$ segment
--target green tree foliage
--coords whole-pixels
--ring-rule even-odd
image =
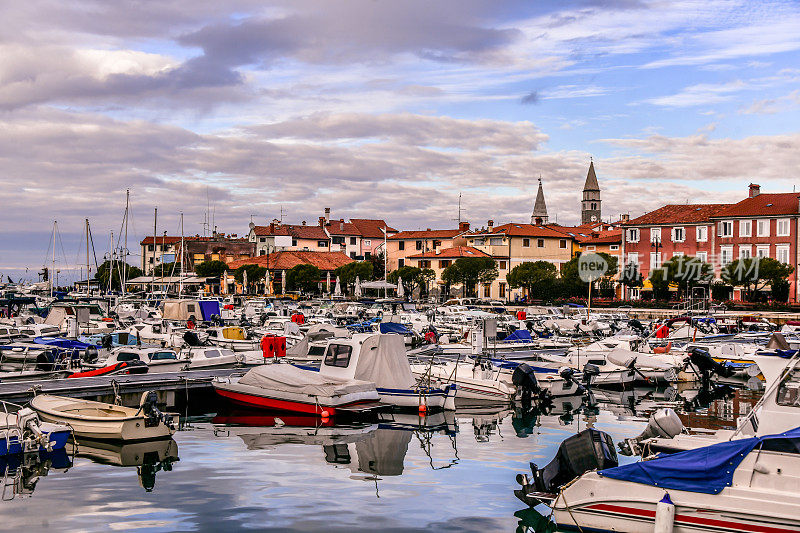
[[[384,280],[385,268],[384,252],[382,251],[379,253],[371,256],[364,260],[371,263],[373,267],[373,271],[372,280]]]
[[[420,287],[423,288],[424,294],[428,294],[430,290],[430,284],[436,281],[436,274],[434,270],[430,268],[423,268],[420,273],[419,278]]]
[[[111,261],[104,261],[99,267],[94,277],[99,283],[101,288],[105,289],[109,287],[109,277],[111,280],[111,290],[121,290],[120,273],[124,271],[126,281],[143,275],[142,271],[137,267],[118,261],[113,261],[113,270]]]
[[[175,276],[179,275],[179,265],[174,262],[168,263],[162,263],[158,265],[153,269],[152,274],[157,277],[164,277]]]
[[[692,287],[702,284],[709,284],[713,279],[713,267],[709,264],[691,256],[676,256],[662,264],[660,268],[651,271],[649,278],[653,286],[654,297],[658,299],[669,299],[670,295],[669,288],[670,284],[677,284],[679,294],[687,294]]]
[[[633,262],[627,264],[621,273],[619,279],[620,283],[630,288],[640,288],[643,284],[643,278],[637,264]]]
[[[357,276],[362,281],[367,281],[372,279],[373,265],[370,261],[355,261],[337,268],[334,272],[334,276],[339,278],[342,288],[346,290],[354,288]]]
[[[315,293],[319,291],[319,283],[323,275],[319,268],[313,265],[307,264],[300,264],[287,271],[286,278],[288,291],[300,291],[304,293]]]
[[[416,286],[420,285],[422,282],[421,275],[422,271],[420,268],[409,266],[402,266],[388,274],[388,282],[392,283],[396,285],[398,283],[398,279],[402,278],[404,290],[406,295],[411,295]]]
[[[247,285],[244,291],[249,292],[251,287],[254,287],[264,279],[267,271],[265,267],[253,264],[246,265],[242,265],[234,271],[234,278],[238,283],[243,283],[245,270],[247,273]]]
[[[197,265],[194,270],[197,275],[203,277],[220,277],[228,268],[227,264],[218,260],[211,261],[207,260]]]
[[[772,258],[743,258],[729,263],[722,269],[721,276],[724,281],[734,286],[743,287],[745,300],[754,301],[757,297],[758,291],[762,290],[768,285],[774,286],[778,285],[779,290],[783,290],[782,281],[786,280],[794,271],[794,267],[780,262]]]
[[[557,272],[554,264],[546,261],[537,261],[535,262],[525,262],[516,266],[507,274],[506,279],[511,288],[523,288],[527,295],[532,298],[540,298],[552,296],[557,278]]]
[[[467,294],[473,296],[477,296],[477,284],[489,284],[496,279],[499,274],[496,261],[490,257],[463,257],[458,259],[444,270],[442,274],[442,280],[447,286],[459,284],[463,285]]]

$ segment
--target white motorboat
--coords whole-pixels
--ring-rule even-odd
[[[432,359],[430,363],[411,364],[412,373],[423,380],[443,386],[451,383],[457,385],[456,399],[462,404],[462,400],[471,401],[475,400],[485,402],[507,403],[512,401],[516,393],[516,388],[507,381],[509,375],[487,361],[473,363],[454,361],[437,362]]]
[[[94,401],[45,394],[36,396],[31,401],[31,406],[43,421],[69,425],[76,436],[97,439],[132,441],[165,438],[173,435],[177,422],[177,415],[161,413],[156,406],[157,396],[152,392],[146,392],[142,395],[139,408],[134,408]]]
[[[2,412],[0,412],[0,456],[43,451],[47,452],[63,449],[68,438],[72,431],[69,426],[57,423],[43,422],[33,409],[12,404],[2,401]],[[16,409],[16,412],[9,412],[9,407]]]
[[[213,346],[193,346],[181,350],[179,359],[184,359],[188,360],[188,369],[215,368],[231,368],[244,362],[244,356],[240,353],[236,353],[232,350]]]
[[[135,360],[143,361],[148,367],[148,373],[165,372],[177,372],[185,369],[191,364],[188,359],[179,358],[178,354],[174,350],[167,348],[124,346],[112,350],[106,359],[92,366],[96,368],[100,368],[110,366],[120,362],[127,362]]]
[[[260,342],[260,338],[254,339],[249,339],[244,329],[238,326],[226,326],[222,327],[214,327],[206,329],[205,332],[208,336],[208,342],[214,345],[236,351],[250,351],[259,349]]]

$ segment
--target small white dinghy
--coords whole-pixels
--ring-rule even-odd
[[[160,412],[156,406],[157,396],[154,392],[149,391],[142,394],[139,408],[134,408],[87,400],[45,394],[34,397],[30,404],[43,421],[70,425],[76,436],[85,438],[130,441],[166,438],[174,433],[177,421],[177,415]]]

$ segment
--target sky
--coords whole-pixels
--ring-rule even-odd
[[[682,1],[606,0],[569,2],[473,0],[406,1],[358,0],[323,1],[191,0],[112,2],[105,0],[32,0],[4,5],[0,35],[0,274],[30,279],[52,255],[53,220],[57,220],[56,259],[65,271],[85,261],[84,219],[89,218],[98,261],[120,234],[127,190],[131,190],[128,247],[138,265],[138,240],[153,232],[153,209],[158,207],[158,233],[179,234],[181,212],[186,235],[203,234],[208,219],[222,232],[245,235],[250,221],[314,222],[330,206],[333,218],[383,218],[398,229],[447,228],[456,224],[460,194],[463,218],[476,226],[529,221],[540,176],[552,222],[578,224],[581,191],[591,157],[601,186],[604,219],[617,220],[621,212],[635,216],[668,203],[735,202],[746,196],[748,183],[760,183],[764,192],[793,191],[800,159],[800,3],[792,1]]]

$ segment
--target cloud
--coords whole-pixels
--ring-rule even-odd
[[[532,91],[520,98],[520,103],[530,105],[539,103],[540,99],[539,93],[536,91]]]
[[[647,99],[646,102],[659,106],[670,107],[689,107],[731,101],[734,97],[734,93],[739,92],[747,88],[747,84],[740,80],[735,81],[722,84],[698,84],[691,86],[685,88],[676,94],[665,96]]]

